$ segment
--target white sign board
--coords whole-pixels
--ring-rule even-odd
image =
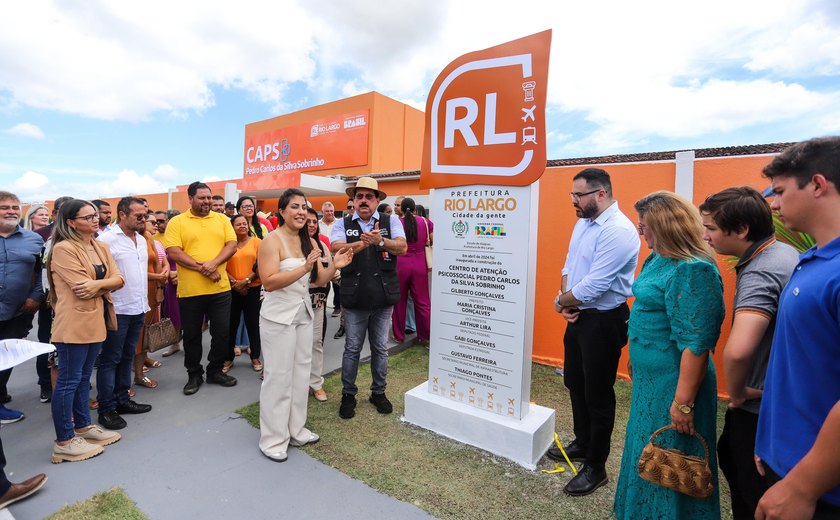
[[[530,384],[534,297],[533,284],[536,261],[536,210],[538,198],[538,183],[523,187],[477,185],[435,189],[432,196],[432,213],[435,223],[432,289],[431,346],[428,392],[498,415],[519,419],[528,414]]]

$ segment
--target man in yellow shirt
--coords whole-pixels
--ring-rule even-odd
[[[212,191],[205,183],[195,182],[188,187],[190,207],[188,211],[172,218],[165,229],[164,242],[168,255],[179,265],[179,279],[177,289],[183,332],[183,342],[188,381],[183,391],[186,396],[197,392],[203,381],[204,370],[201,364],[202,349],[202,323],[205,316],[209,319],[211,343],[207,359],[207,382],[228,387],[236,385],[236,379],[222,372],[228,344],[231,296],[229,280],[225,270],[227,260],[236,252],[236,237],[229,220],[224,214],[211,212]]]

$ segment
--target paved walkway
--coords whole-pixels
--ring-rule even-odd
[[[124,416],[129,426],[120,431],[123,440],[107,448],[105,453],[89,461],[52,465],[50,459],[54,433],[49,404],[40,404],[33,360],[14,369],[8,389],[14,399],[7,405],[26,413],[24,421],[2,427],[3,444],[8,462],[6,470],[11,481],[18,482],[40,472],[48,473],[49,481],[37,495],[12,505],[8,510],[18,519],[40,519],[68,505],[115,486],[122,487],[148,517],[155,519],[217,518],[374,519],[380,518],[423,519],[433,518],[418,508],[385,495],[317,461],[301,451],[291,448],[288,461],[280,465],[265,458],[257,447],[259,432],[233,411],[258,400],[260,383],[245,354],[237,360],[230,374],[238,378],[237,386],[230,388],[204,384],[196,395],[184,396],[181,391],[186,379],[182,353],[164,359],[158,354],[152,354],[165,365],[148,373],[160,383],[157,389],[138,388],[135,400],[155,406],[149,414]],[[333,340],[339,318],[328,318],[325,372],[340,368],[344,340]],[[330,395],[330,402],[335,407],[340,396]],[[309,406],[324,406],[311,397]],[[210,338],[205,334],[205,357]],[[367,346],[362,356],[370,355]]]

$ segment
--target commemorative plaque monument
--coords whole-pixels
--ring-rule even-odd
[[[463,56],[445,68],[432,87],[427,104],[421,187],[431,188],[431,205],[435,223],[429,380],[405,394],[405,421],[505,457],[532,470],[553,439],[554,410],[530,404],[530,390],[539,177],[546,167],[544,116],[551,31],[545,32]]]

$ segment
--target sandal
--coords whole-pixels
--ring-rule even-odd
[[[137,385],[152,389],[158,387],[158,382],[145,376],[140,380],[135,379],[134,384]]]
[[[233,365],[233,361],[225,361],[222,369],[222,373],[227,373],[232,369]]]
[[[240,346],[235,346],[234,351],[235,356],[241,356],[242,352],[242,350]]]
[[[258,371],[258,372],[263,370],[263,366],[262,362],[258,359],[253,359],[251,360],[252,366],[254,371]]]
[[[97,400],[91,399],[89,401],[89,409],[91,410],[95,410],[99,408],[99,404]]]
[[[135,389],[134,388],[130,388],[128,391],[128,395],[130,399],[131,398],[135,397],[136,393]]]
[[[149,372],[150,368],[148,366],[144,366],[142,367],[142,371],[145,375],[145,373]]]
[[[144,360],[144,366],[146,367],[153,368],[157,368],[162,366],[162,363],[151,358],[147,357]]]

